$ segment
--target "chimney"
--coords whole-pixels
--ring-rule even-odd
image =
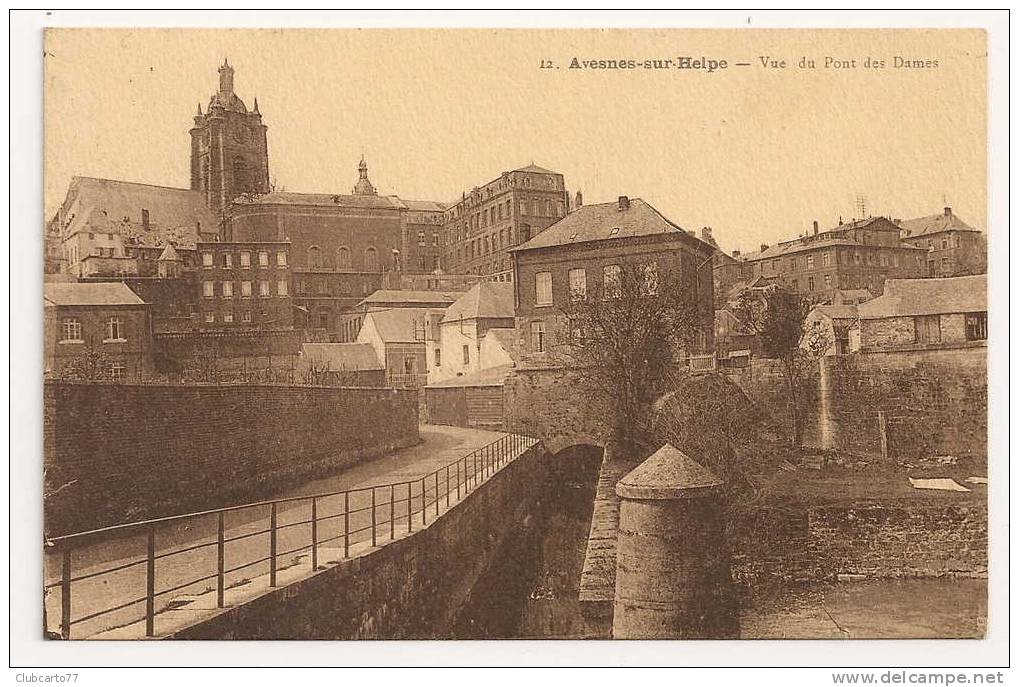
[[[701,239],[706,242],[711,243],[713,239],[712,238],[712,231],[710,227],[704,226],[701,230]]]
[[[764,243],[760,244],[760,251],[762,252],[766,251],[769,247],[769,245]]]
[[[740,251],[738,250],[733,250],[731,256],[735,259],[739,259],[740,257]]]
[[[574,208],[578,208],[582,207],[583,203],[583,199],[582,192],[578,189],[578,191],[576,192]]]
[[[813,235],[817,235],[819,231],[819,224],[817,220],[813,220]]]
[[[629,210],[630,206],[630,201],[628,197],[624,195],[618,197],[618,209],[621,211]]]
[[[944,216],[947,217],[951,217],[952,215],[952,211],[951,207],[947,206],[945,207],[944,208]]]

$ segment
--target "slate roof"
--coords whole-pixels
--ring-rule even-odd
[[[530,165],[512,171],[519,172],[537,173],[548,174],[557,174],[559,173],[536,165],[532,163]]]
[[[66,227],[61,230],[63,235],[81,231],[120,234],[126,238],[129,245],[162,246],[172,242],[179,248],[194,248],[199,236],[199,223],[202,233],[218,233],[219,219],[207,206],[204,196],[200,191],[115,180],[86,177],[73,177],[64,206],[68,218]],[[142,209],[148,210],[150,227],[147,231],[142,228]]]
[[[502,386],[506,378],[512,369],[512,365],[503,365],[495,367],[488,368],[466,375],[454,377],[431,383],[426,386],[429,388],[447,388],[493,386]]]
[[[744,256],[747,260],[767,260],[803,251],[834,246],[873,246],[873,244],[866,244],[840,234],[847,231],[866,227],[879,223],[886,222],[892,227],[896,227],[885,217],[877,216],[841,224],[816,236],[810,235],[779,243],[759,252],[749,253]],[[895,246],[897,247],[910,248],[909,246]]]
[[[813,309],[825,315],[834,320],[843,319],[856,319],[858,316],[858,306],[850,305],[816,305]]]
[[[504,282],[481,282],[473,287],[465,294],[458,299],[447,309],[441,322],[449,322],[470,319],[493,318],[513,318],[515,313],[514,306],[514,291],[512,283]]]
[[[496,339],[512,360],[517,361],[519,360],[517,347],[518,343],[516,328],[492,328],[487,331],[485,335],[486,337],[490,336]]]
[[[711,246],[669,221],[651,205],[639,198],[629,199],[629,209],[621,210],[617,202],[584,205],[564,217],[525,243],[508,250],[521,251],[554,246],[569,245],[592,241],[640,236],[648,236],[665,234],[682,235],[703,243],[706,249],[715,250]]]
[[[307,366],[313,362],[317,365],[327,365],[330,371],[342,371],[375,370],[384,369],[384,365],[379,361],[374,348],[370,344],[360,343],[303,343],[300,359],[300,364]]]
[[[964,231],[979,232],[979,230],[969,225],[953,213],[941,213],[907,220],[899,221],[900,235],[904,238],[913,238],[948,231]]]
[[[858,306],[860,319],[877,319],[893,317],[987,311],[986,274],[960,277],[925,279],[890,279],[885,281],[883,295]]]
[[[374,292],[359,302],[357,306],[379,304],[402,303],[415,305],[446,304],[452,304],[459,298],[463,296],[464,292],[454,291],[404,290],[388,289],[381,289]]]
[[[384,310],[374,311],[367,314],[364,322],[371,318],[381,339],[385,343],[403,343],[420,341],[415,335],[415,329],[420,330],[430,314],[442,314],[444,309],[406,308],[392,308]]]
[[[419,200],[402,200],[402,202],[408,210],[417,211],[431,211],[440,212],[445,210],[448,206],[447,204],[439,201]]]
[[[670,444],[666,444],[617,482],[616,493],[624,498],[641,499],[667,499],[696,497],[706,491],[716,489],[724,484],[710,469],[698,463]]]
[[[46,282],[44,286],[44,304],[54,306],[110,306],[133,305],[147,305],[144,301],[124,283],[118,282],[75,283],[58,283]]]
[[[234,200],[234,204],[241,205],[286,205],[342,207],[403,209],[407,206],[397,196],[390,196],[358,194],[298,193],[294,192],[274,191],[266,194],[250,195],[243,195]]]

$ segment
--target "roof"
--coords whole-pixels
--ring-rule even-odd
[[[422,340],[416,336],[416,330],[420,331],[429,315],[442,313],[443,309],[403,308],[392,308],[370,312],[366,315],[362,331],[369,318],[373,321],[375,329],[384,343],[395,343],[418,342]]]
[[[442,212],[447,208],[447,204],[439,201],[421,200],[403,200],[401,199],[406,208],[406,209],[414,211],[427,211]]]
[[[900,235],[904,238],[910,238],[947,231],[970,231],[975,232],[979,231],[966,223],[953,213],[950,208],[946,208],[945,212],[898,222],[900,229]]]
[[[519,251],[555,246],[570,245],[584,242],[640,236],[669,234],[701,241],[668,220],[649,204],[640,198],[629,199],[629,207],[625,210],[620,210],[618,202],[585,205],[568,214],[527,242],[508,250]],[[710,244],[704,243],[705,248],[713,249]]]
[[[387,303],[401,303],[421,305],[434,304],[452,304],[459,298],[463,296],[463,292],[457,291],[402,290],[392,289],[380,289],[365,297],[358,305],[366,305]]]
[[[866,244],[844,235],[846,231],[869,227],[876,224],[887,223],[890,230],[898,227],[882,215],[841,224],[818,235],[808,235],[776,244],[756,253],[749,253],[745,256],[747,260],[771,259],[802,251],[834,246],[872,246],[875,244]],[[886,248],[892,247],[912,248],[909,246],[882,246]]]
[[[69,188],[63,211],[67,219],[63,234],[81,231],[121,234],[133,245],[160,246],[172,242],[179,247],[193,248],[199,238],[199,225],[202,233],[218,233],[219,219],[207,205],[202,191],[115,180],[86,177],[74,177]],[[142,227],[142,209],[148,210],[149,230]]]
[[[245,195],[235,199],[234,205],[289,205],[343,207],[405,209],[406,205],[397,196],[388,196],[361,194],[296,193],[292,192],[274,191],[266,194],[250,195]]]
[[[960,277],[925,279],[890,279],[885,281],[883,295],[858,306],[860,319],[878,319],[892,317],[972,312],[985,312],[987,308],[986,287],[986,274]]]
[[[44,303],[48,305],[61,306],[109,306],[132,305],[147,305],[144,301],[124,283],[120,282],[72,283],[60,283],[46,282],[44,286]]]
[[[518,343],[517,330],[511,326],[506,328],[491,328],[485,333],[486,338],[490,336],[494,338],[501,346],[506,353],[514,360],[518,360],[518,354],[517,347]]]
[[[709,468],[701,465],[670,444],[665,444],[651,456],[626,475],[617,483],[616,492],[621,497],[635,499],[675,499],[697,497],[724,484]]]
[[[370,344],[362,343],[304,343],[301,351],[300,362],[305,365],[310,365],[313,361],[318,365],[326,365],[329,371],[341,371],[374,370],[384,369],[384,365],[379,361],[374,348]]]
[[[836,289],[833,293],[833,299],[839,299],[853,301],[866,301],[871,299],[873,295],[868,289],[864,288],[865,289]]]
[[[441,322],[448,322],[468,319],[491,318],[513,318],[515,314],[514,305],[514,291],[513,284],[508,282],[481,282],[473,287],[465,294],[458,299],[447,309]]]
[[[445,388],[491,386],[502,386],[506,377],[512,369],[512,365],[508,364],[477,371],[468,375],[458,376],[428,384],[427,388]]]
[[[553,171],[536,165],[532,163],[530,165],[512,171],[519,172],[537,173],[548,174],[559,174]]]
[[[856,319],[858,316],[858,307],[854,305],[817,305],[812,310],[823,314],[833,320],[844,319]]]

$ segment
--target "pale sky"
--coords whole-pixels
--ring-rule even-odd
[[[287,191],[349,193],[357,178],[356,164],[363,152],[378,192],[410,199],[450,200],[508,170],[534,163],[564,173],[570,192],[582,189],[586,203],[610,201],[622,194],[645,199],[685,229],[708,225],[723,248],[749,250],[806,232],[816,218],[824,228],[856,216],[855,196],[864,195],[868,214],[907,218],[939,212],[946,202],[968,223],[986,230],[986,45],[983,31],[627,30],[623,31],[479,30],[131,30],[49,29],[46,41],[46,216],[59,205],[73,174],[183,187],[189,185],[189,130],[198,102],[204,107],[217,87],[217,68],[226,56],[236,70],[235,90],[250,109],[256,95],[268,132],[270,175]],[[710,73],[692,70],[570,70],[570,60],[672,58],[685,55],[752,63]],[[937,69],[894,69],[893,57],[938,61]],[[856,69],[824,69],[825,56],[856,60]],[[787,69],[764,69],[761,55],[787,60]],[[887,61],[884,70],[863,67],[867,56]],[[814,57],[818,69],[796,69],[803,56]],[[539,69],[544,58],[560,68]]]

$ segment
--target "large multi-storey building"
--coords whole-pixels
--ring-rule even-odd
[[[899,240],[899,226],[884,217],[873,217],[842,224],[821,233],[815,221],[813,233],[772,246],[762,245],[760,251],[742,255],[734,251],[732,257],[739,267],[735,269],[733,261],[716,259],[717,288],[730,290],[739,284],[730,282],[735,275],[747,284],[760,276],[780,284],[814,302],[830,301],[835,291],[865,289],[875,296],[882,294],[885,279],[919,277],[923,271],[924,252]]]
[[[987,266],[987,246],[984,234],[966,223],[953,213],[951,207],[945,207],[942,213],[898,222],[902,242],[926,251],[924,277],[952,277],[985,273]]]
[[[449,206],[445,211],[441,241],[441,263],[446,272],[482,275],[493,281],[512,281],[512,263],[508,249],[528,241],[565,216],[570,207],[563,175],[533,164],[506,173],[463,196],[460,201]]]

